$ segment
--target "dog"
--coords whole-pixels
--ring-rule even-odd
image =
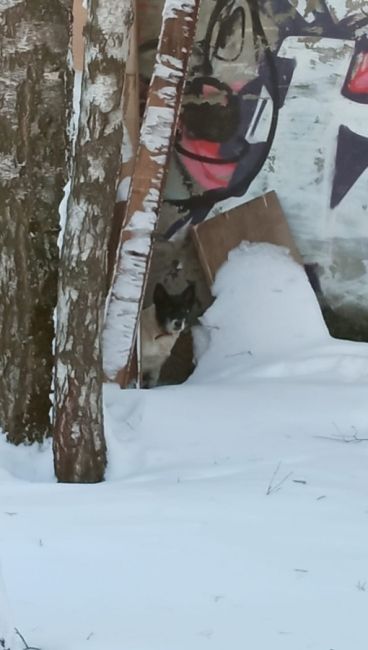
[[[195,301],[195,288],[193,284],[189,285],[182,293],[173,295],[168,293],[161,283],[155,286],[152,305],[142,311],[140,332],[141,338],[141,353],[142,387],[149,388],[157,385],[162,367],[170,355],[173,347],[183,330],[187,327],[189,317]]]

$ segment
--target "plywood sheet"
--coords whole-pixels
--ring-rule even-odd
[[[256,242],[267,242],[289,248],[292,255],[297,262],[302,264],[302,260],[291,234],[276,193],[272,191],[262,196],[234,208],[208,220],[192,228],[192,237],[198,253],[209,287],[210,287],[219,268],[227,259],[229,252],[243,241]]]

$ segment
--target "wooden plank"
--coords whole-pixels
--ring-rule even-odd
[[[113,275],[113,280],[107,303],[104,343],[105,375],[108,380],[118,382],[123,388],[127,385],[130,365],[132,361],[138,326],[152,253],[153,237],[157,224],[170,154],[172,150],[191,50],[196,26],[200,0],[187,0],[183,3],[173,0],[166,0],[164,7],[161,33],[142,126],[127,209],[126,224],[121,233],[119,248]]]
[[[84,53],[84,48],[83,29],[86,22],[87,15],[87,11],[83,5],[83,0],[73,0],[73,15],[72,38],[73,61],[75,71],[83,71]]]
[[[227,259],[229,252],[243,241],[256,242],[267,242],[287,247],[296,261],[301,264],[303,263],[292,236],[277,196],[275,192],[271,191],[260,197],[236,207],[193,227],[191,231],[192,237],[207,280],[208,286],[212,286],[217,271]]]
[[[122,157],[122,165],[120,175],[120,182],[125,181],[125,186],[129,188],[134,169],[135,159],[139,143],[140,121],[139,76],[138,43],[137,29],[138,25],[138,9],[137,0],[133,0],[134,22],[131,29],[130,35],[129,52],[124,83],[123,112],[124,120],[124,143]],[[120,233],[126,222],[127,210],[127,200],[122,200],[115,203],[107,260],[107,286],[110,287],[118,248],[120,240]],[[139,385],[140,363],[136,345],[135,347],[127,383],[133,385]]]
[[[139,133],[140,129],[139,116],[139,74],[138,57],[137,34],[137,4],[136,0],[132,0],[134,15],[134,22],[131,29],[129,47],[129,53],[127,61],[124,83],[123,108],[124,140],[129,143],[129,146],[123,146],[122,159],[122,163],[119,182],[126,181],[127,186],[134,170],[135,159],[139,143]],[[107,263],[107,285],[110,289],[115,264],[117,251],[119,246],[121,232],[126,220],[126,216],[127,202],[125,198],[121,198],[114,206],[114,210],[111,233],[108,250]]]
[[[135,17],[131,33],[124,88],[124,99],[123,103],[124,117],[124,126],[128,135],[130,146],[130,151],[123,150],[123,156],[121,174],[121,180],[131,176],[134,170],[135,158],[139,143],[140,122],[139,109],[139,71],[137,29],[137,1],[133,0]]]

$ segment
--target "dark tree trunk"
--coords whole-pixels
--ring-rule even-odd
[[[67,111],[65,85],[70,18],[71,0],[3,0],[0,4],[0,203],[0,320],[1,324],[0,345],[0,425],[13,443],[40,441],[50,433],[49,411],[51,406],[49,397],[53,365],[52,340],[54,335],[53,316],[56,300],[58,254],[57,243],[59,218],[58,211],[65,179],[66,117]]]
[[[129,34],[133,18],[131,0],[91,0],[85,29],[86,45],[81,101],[81,110],[62,253],[58,299],[56,376],[55,387],[54,463],[57,479],[64,482],[96,482],[103,479],[106,461],[102,406],[102,385],[103,381],[101,339],[105,307],[107,247],[115,199],[123,132],[121,103]]]

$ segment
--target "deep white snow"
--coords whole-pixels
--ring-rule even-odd
[[[93,486],[57,485],[53,479],[51,448],[15,448],[0,442],[0,557],[7,590],[17,626],[31,645],[50,650],[367,650],[368,569],[368,345],[330,339],[304,272],[283,250],[264,244],[239,247],[219,273],[214,287],[215,301],[195,333],[198,368],[183,386],[124,391],[107,385],[105,394],[109,463],[106,483]]]

